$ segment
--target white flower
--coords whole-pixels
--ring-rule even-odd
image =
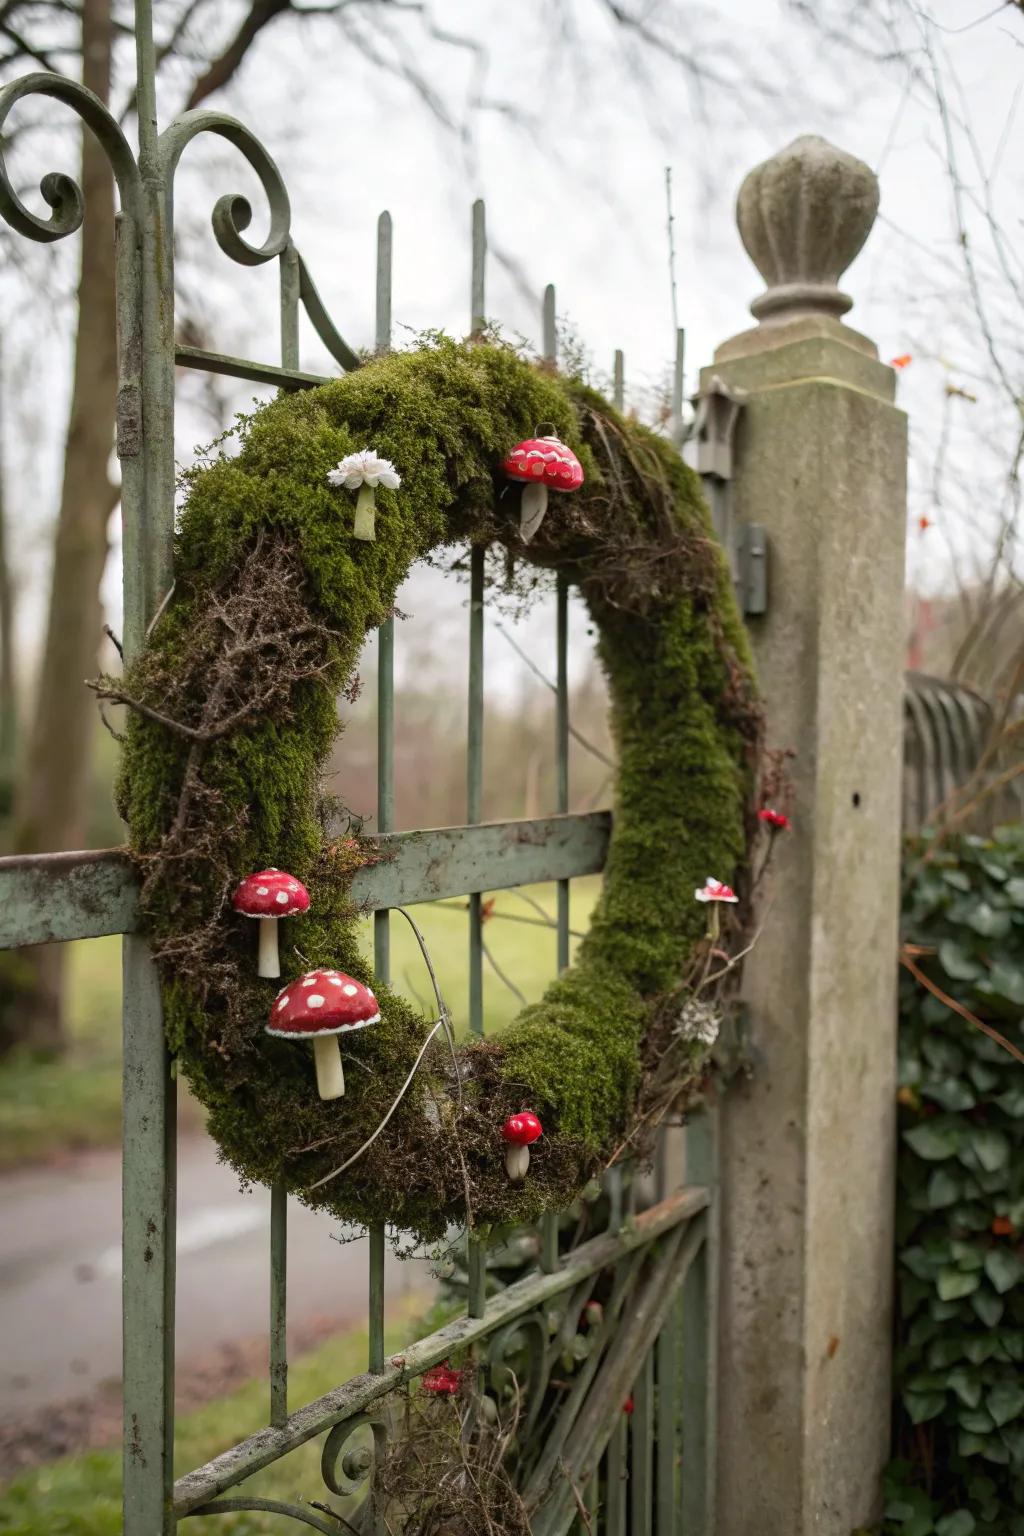
[[[711,1004],[692,997],[683,1004],[676,1027],[676,1034],[686,1040],[692,1040],[709,1047],[713,1045],[717,1039],[720,1027],[720,1016],[718,1010]]]
[[[348,455],[339,462],[335,469],[328,472],[327,479],[332,486],[353,490],[365,485],[373,488],[379,485],[389,489],[397,489],[401,483],[401,478],[391,461],[378,455],[374,450],[367,448]]]
[[[694,896],[697,901],[705,903],[717,902],[738,903],[738,898],[730,887],[714,878],[709,876],[703,889],[695,890]]]

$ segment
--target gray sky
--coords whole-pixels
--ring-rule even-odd
[[[697,93],[681,64],[648,56],[643,79],[600,4],[576,0],[577,37],[559,36],[552,6],[502,0],[439,0],[426,12],[436,28],[484,41],[487,55],[431,37],[424,19],[406,17],[373,43],[395,66],[420,69],[456,128],[439,128],[406,85],[381,73],[344,42],[330,19],[278,23],[266,32],[235,84],[214,103],[250,122],[280,164],[291,193],[294,233],[339,329],[356,346],[371,342],[376,215],[387,206],[395,223],[395,343],[429,326],[460,333],[468,326],[469,210],[474,196],[486,195],[491,245],[509,256],[534,297],[497,260],[490,261],[486,309],[504,328],[539,341],[539,292],[548,280],[557,284],[558,310],[583,340],[599,372],[609,369],[615,346],[626,351],[628,385],[640,403],[666,377],[673,354],[663,172],[671,165],[675,191],[679,309],[688,339],[687,389],[718,341],[751,323],[745,306],[762,287],[735,234],[731,203],[744,171],[800,132],[819,131],[880,170],[883,217],[846,282],[857,303],[850,320],[877,340],[883,358],[910,351],[916,360],[900,378],[901,400],[912,412],[915,458],[913,515],[930,509],[930,454],[946,382],[970,380],[979,363],[963,335],[960,279],[945,272],[958,259],[936,113],[923,88],[909,87],[906,67],[873,65],[822,43],[778,0],[727,0],[689,7],[690,25],[675,41],[726,82]],[[179,227],[189,230],[181,271],[210,323],[210,346],[276,361],[274,271],[234,267],[217,251],[205,227],[216,196],[251,185],[233,153],[218,142],[191,147],[178,175]],[[34,360],[19,373],[22,423],[31,420],[39,441],[7,429],[27,623],[37,619],[45,567],[45,524],[54,503],[66,389],[67,314],[57,317]],[[1024,24],[999,15],[962,31],[932,34],[949,55],[985,163],[997,157],[1022,80]],[[950,548],[962,553],[989,535],[976,498],[962,497],[925,536],[910,524],[910,576],[931,589],[949,580]],[[983,399],[954,423],[962,477],[999,475],[1003,461],[993,445],[976,444]],[[1018,238],[1023,203],[1019,155],[1003,154],[996,186],[1006,227]],[[179,417],[179,452],[210,433],[209,421],[191,405],[188,385]],[[976,15],[962,0],[939,0],[930,9],[940,27],[961,28]],[[903,0],[890,0],[908,42],[915,43],[913,13]],[[315,337],[305,335],[303,364],[318,369],[327,361]],[[514,108],[469,112],[472,93]],[[253,392],[246,386],[224,392],[232,407],[244,407]],[[116,609],[119,572],[112,560],[106,588]],[[24,344],[24,317],[8,321]],[[656,23],[669,6],[643,7]],[[457,130],[473,130],[469,148]]]

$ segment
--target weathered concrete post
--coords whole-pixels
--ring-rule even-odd
[[[752,627],[772,746],[793,751],[793,830],[779,837],[760,939],[745,968],[756,1074],[726,1097],[722,1117],[723,1225],[721,1263],[718,1536],[845,1536],[878,1513],[879,1478],[888,1447],[902,670],[902,598],[905,526],[906,418],[893,405],[894,377],[870,341],[839,321],[852,302],[836,284],[869,235],[878,206],[878,185],[870,168],[818,138],[802,138],[748,175],[738,197],[738,223],[745,246],[769,286],[750,308],[761,324],[721,345],[704,376],[746,393],[736,446],[733,512],[738,522],[763,524],[769,539],[769,609]]]

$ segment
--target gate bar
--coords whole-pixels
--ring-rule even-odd
[[[270,1387],[270,1424],[278,1427],[287,1417],[287,1192],[282,1181],[278,1178],[271,1183],[270,1252],[269,1383]],[[290,240],[279,259],[280,352],[283,369],[297,369],[299,364],[300,275],[297,253]]]
[[[567,660],[568,654],[568,581],[560,572],[556,581],[556,703],[555,720],[556,808],[559,813],[567,814],[569,806],[569,717]],[[566,877],[556,884],[556,967],[559,974],[569,966],[570,884]],[[542,341],[544,360],[554,369],[557,361],[556,294],[554,284],[548,284],[544,291],[542,311]],[[554,1210],[545,1213],[541,1222],[541,1269],[549,1274],[557,1267],[559,1252],[559,1213]]]
[[[496,889],[598,872],[603,868],[611,830],[611,812],[598,812],[387,834],[375,840],[378,860],[356,871],[349,889],[353,902],[367,911],[463,896],[474,883]],[[136,874],[124,849],[0,857],[0,949],[137,931],[140,923]]]
[[[123,944],[123,1088],[122,1241],[124,1425],[123,1436],[123,1503],[125,1536],[169,1536],[173,1529],[174,1304],[176,1205],[176,1088],[164,1032],[159,981],[147,941],[129,934]],[[144,646],[147,625],[171,582],[174,484],[173,248],[168,229],[168,200],[158,165],[154,51],[151,0],[135,0],[139,156],[142,190],[139,227],[133,230],[122,220],[118,274],[118,389],[141,383],[142,443],[123,443],[122,517],[125,529],[124,597],[126,658],[131,661]]]
[[[484,649],[484,601],[485,547],[473,544],[470,554],[470,603],[467,747],[467,823],[478,824],[482,814]],[[482,892],[477,889],[469,892],[469,1022],[471,1031],[478,1036],[484,1033],[483,1005]],[[471,329],[475,335],[484,327],[486,252],[485,207],[479,198],[472,208]]]
[[[378,629],[377,733],[377,833],[389,833],[394,823],[394,618],[391,614]],[[368,1369],[378,1375],[384,1368],[384,1301],[385,1223],[379,1222],[369,1226],[368,1323]],[[378,354],[389,351],[391,343],[392,283],[392,223],[390,214],[384,210],[378,218],[376,282],[375,346]],[[390,914],[386,907],[374,913],[374,973],[385,983],[390,982]]]
[[[470,610],[467,744],[467,823],[479,823],[482,812],[485,547],[473,544],[470,555]],[[486,325],[486,210],[482,198],[473,203],[471,221],[471,280],[470,289],[471,335],[480,336]],[[469,893],[469,934],[468,1013],[471,1032],[483,1036],[483,988],[482,893],[478,889]],[[471,1230],[467,1232],[467,1314],[470,1319],[482,1319],[486,1309],[486,1246]]]

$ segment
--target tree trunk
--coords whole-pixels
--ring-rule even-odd
[[[0,822],[4,824],[6,838],[12,808],[15,774],[18,714],[17,705],[17,677],[14,652],[14,589],[7,533],[5,491],[6,483],[4,458],[0,441]],[[0,437],[4,429],[2,385],[0,380]]]
[[[95,671],[102,619],[99,589],[108,551],[108,523],[119,494],[109,475],[114,436],[117,385],[114,268],[114,189],[109,163],[91,134],[83,129],[82,182],[85,204],[72,391],[60,507],[55,539],[48,622],[30,741],[16,812],[14,851],[24,853],[75,848],[84,843],[96,707],[82,682]],[[63,946],[23,950],[17,1000],[9,1000],[0,1024],[0,1050],[20,1043],[51,1052],[66,1044],[63,1010]],[[83,83],[106,103],[110,92],[112,29],[110,0],[83,0]]]

